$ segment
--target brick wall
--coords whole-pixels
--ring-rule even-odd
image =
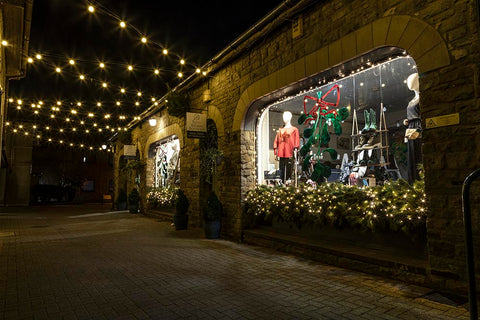
[[[223,132],[218,145],[224,153],[224,160],[219,168],[218,187],[219,197],[225,207],[226,216],[223,220],[223,235],[239,239],[242,227],[241,202],[244,194],[255,185],[255,132],[242,130],[241,122],[246,108],[259,98],[292,82],[325,70],[349,57],[362,54],[368,49],[391,43],[410,44],[408,50],[417,61],[420,73],[421,107],[423,119],[456,112],[460,113],[461,125],[425,130],[423,147],[427,194],[430,206],[428,222],[428,234],[431,266],[435,269],[452,271],[463,276],[464,264],[461,201],[461,182],[471,170],[480,167],[478,97],[478,20],[475,1],[438,0],[434,1],[412,0],[340,1],[318,1],[303,10],[304,34],[300,39],[292,39],[290,22],[286,19],[296,15],[284,15],[282,24],[276,20],[253,36],[237,49],[241,54],[210,74],[205,80],[196,82],[189,90],[192,101],[191,106],[210,115],[209,106],[219,111],[216,122],[219,132]],[[181,154],[181,184],[191,202],[191,223],[201,225],[198,140],[185,138]],[[144,123],[133,131],[134,140],[144,149],[149,147],[144,144],[153,130]],[[163,110],[159,116],[168,124],[177,123],[182,126],[183,120],[171,118]],[[203,102],[203,91],[210,89],[212,101]],[[478,208],[474,220],[478,222]],[[321,59],[324,51],[326,59]]]

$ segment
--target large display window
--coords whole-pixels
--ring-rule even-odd
[[[177,136],[172,136],[157,143],[154,150],[154,157],[153,186],[156,187],[171,187],[179,185],[180,177],[180,158],[179,154],[180,150],[180,143]]]
[[[316,85],[291,96],[286,96],[260,110],[257,126],[257,176],[259,184],[278,185],[292,185],[303,182],[314,185],[326,181],[339,181],[346,184],[365,186],[382,184],[386,180],[402,178],[411,182],[418,178],[418,166],[421,162],[421,125],[418,105],[419,101],[418,76],[415,61],[408,55],[386,58],[380,62],[367,62],[355,69],[338,73],[332,81],[321,80]]]

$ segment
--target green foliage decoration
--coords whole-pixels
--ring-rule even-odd
[[[178,188],[156,187],[158,188],[151,188],[147,194],[146,199],[147,205],[151,208],[173,208],[176,202],[178,195]]]
[[[404,180],[400,179],[393,182],[387,182],[383,185],[372,187],[362,188],[335,183],[326,183],[320,185],[315,189],[307,185],[301,185],[297,187],[272,187],[260,186],[248,192],[244,201],[244,213],[251,218],[260,217],[269,222],[274,218],[295,224],[299,227],[306,224],[323,225],[331,225],[338,228],[346,227],[357,228],[361,230],[404,232],[413,236],[425,233],[426,212],[427,208],[423,181],[417,181],[411,186]]]
[[[183,190],[182,189],[178,189],[177,191],[177,195],[175,203],[176,213],[179,214],[183,215],[187,213],[189,208],[190,203]]]
[[[207,200],[207,205],[204,210],[204,220],[209,221],[215,221],[220,219],[223,213],[223,207],[215,192],[211,191]]]

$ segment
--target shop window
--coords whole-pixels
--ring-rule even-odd
[[[173,136],[166,139],[161,140],[153,145],[153,150],[152,150],[154,162],[153,165],[153,187],[167,187],[178,186],[180,182],[180,143],[178,137]]]
[[[256,129],[257,137],[257,176],[259,184],[276,185],[291,185],[302,182],[314,184],[326,181],[341,181],[342,183],[362,186],[382,184],[384,181],[402,178],[411,182],[418,177],[417,165],[421,163],[421,132],[418,110],[418,76],[415,61],[404,53],[397,56],[385,57],[381,60],[357,59],[358,65],[352,67],[352,61],[348,62],[349,69],[338,67],[334,75],[328,70],[328,81],[320,75],[316,76],[316,84],[292,95],[282,97],[273,103],[260,107]],[[317,108],[325,115],[316,121],[315,117],[306,117],[311,110]],[[349,115],[344,119],[332,112],[342,110],[348,110]],[[407,117],[411,119],[408,124],[404,124]]]

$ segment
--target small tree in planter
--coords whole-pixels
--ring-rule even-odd
[[[119,190],[116,203],[118,210],[126,210],[127,208],[127,195],[124,189],[119,189]]]
[[[214,191],[212,191],[209,196],[207,201],[207,205],[204,210],[204,220],[205,234],[208,239],[214,239],[219,238],[220,234],[221,218],[223,212],[223,208],[221,203]]]
[[[178,189],[176,202],[175,203],[175,207],[176,213],[175,211],[174,219],[175,229],[178,230],[183,230],[187,229],[188,225],[188,217],[187,213],[189,208],[189,201],[182,189]]]
[[[129,193],[128,198],[128,208],[130,213],[136,213],[138,212],[140,197],[138,190],[135,188]]]

